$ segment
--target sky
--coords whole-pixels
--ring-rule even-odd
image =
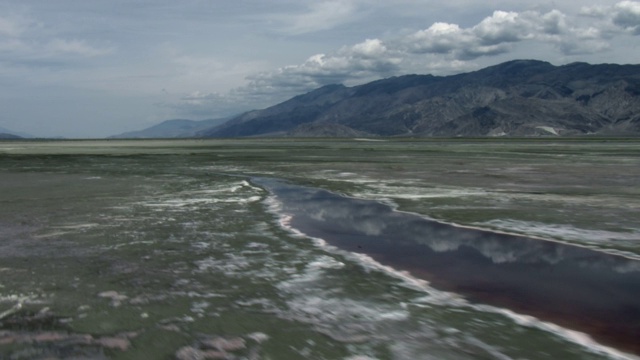
[[[151,126],[165,120],[177,118],[197,120],[231,116],[249,110],[267,107],[327,84],[341,83],[352,86],[387,77],[408,74],[448,75],[475,70],[513,59],[538,59],[561,65],[574,62],[635,64],[640,62],[640,1],[574,0],[539,1],[497,0],[490,2],[475,0],[314,0],[108,0],[0,0],[0,127],[41,137],[104,137]]]

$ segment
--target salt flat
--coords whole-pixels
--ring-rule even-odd
[[[222,351],[235,358],[402,359],[431,358],[561,358],[565,359],[636,358],[637,348],[599,341],[563,325],[542,321],[508,305],[491,306],[452,291],[357,251],[336,247],[283,227],[271,192],[249,180],[258,177],[272,178],[357,199],[376,200],[394,209],[444,223],[530,236],[583,247],[633,261],[640,255],[640,141],[619,139],[460,139],[367,141],[324,139],[206,140],[116,140],[0,142],[0,250],[1,265],[0,313],[16,308],[0,320],[0,355],[17,359],[39,357],[134,358],[170,358],[189,352]],[[624,271],[637,272],[639,268],[625,265]]]

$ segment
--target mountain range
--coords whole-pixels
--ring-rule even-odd
[[[111,138],[184,138],[195,137],[198,132],[215,127],[229,120],[229,118],[221,118],[219,119],[196,120],[178,119],[166,120],[161,123],[142,130],[127,132],[109,137]]]
[[[14,139],[29,138],[33,138],[33,136],[32,135],[20,132],[13,131],[3,127],[0,127],[0,139]]]
[[[293,136],[300,137],[320,137],[405,136],[426,137],[545,136],[573,136],[590,135],[613,136],[640,136],[640,65],[630,65],[573,63],[561,66],[535,60],[514,60],[472,72],[448,76],[410,75],[388,78],[353,87],[338,84],[325,86],[268,108],[246,112],[217,125],[190,131],[190,136],[205,137]]]

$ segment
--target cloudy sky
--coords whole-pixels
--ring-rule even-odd
[[[100,137],[143,128],[171,118],[203,119],[229,116],[246,110],[265,107],[326,84],[339,83],[354,85],[385,77],[410,73],[445,75],[473,70],[513,59],[540,59],[559,65],[577,61],[596,63],[640,63],[640,1],[574,0],[539,1],[499,0],[488,2],[473,0],[314,0],[108,0],[0,0],[0,127],[41,136]]]

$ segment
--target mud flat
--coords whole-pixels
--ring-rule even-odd
[[[555,140],[386,139],[379,141],[339,139],[206,140],[90,141],[0,141],[0,359],[86,358],[91,359],[183,358],[312,359],[638,359],[628,337],[637,334],[637,260],[640,256],[640,145],[636,140],[612,139]],[[254,178],[282,179],[272,185],[251,183]]]

